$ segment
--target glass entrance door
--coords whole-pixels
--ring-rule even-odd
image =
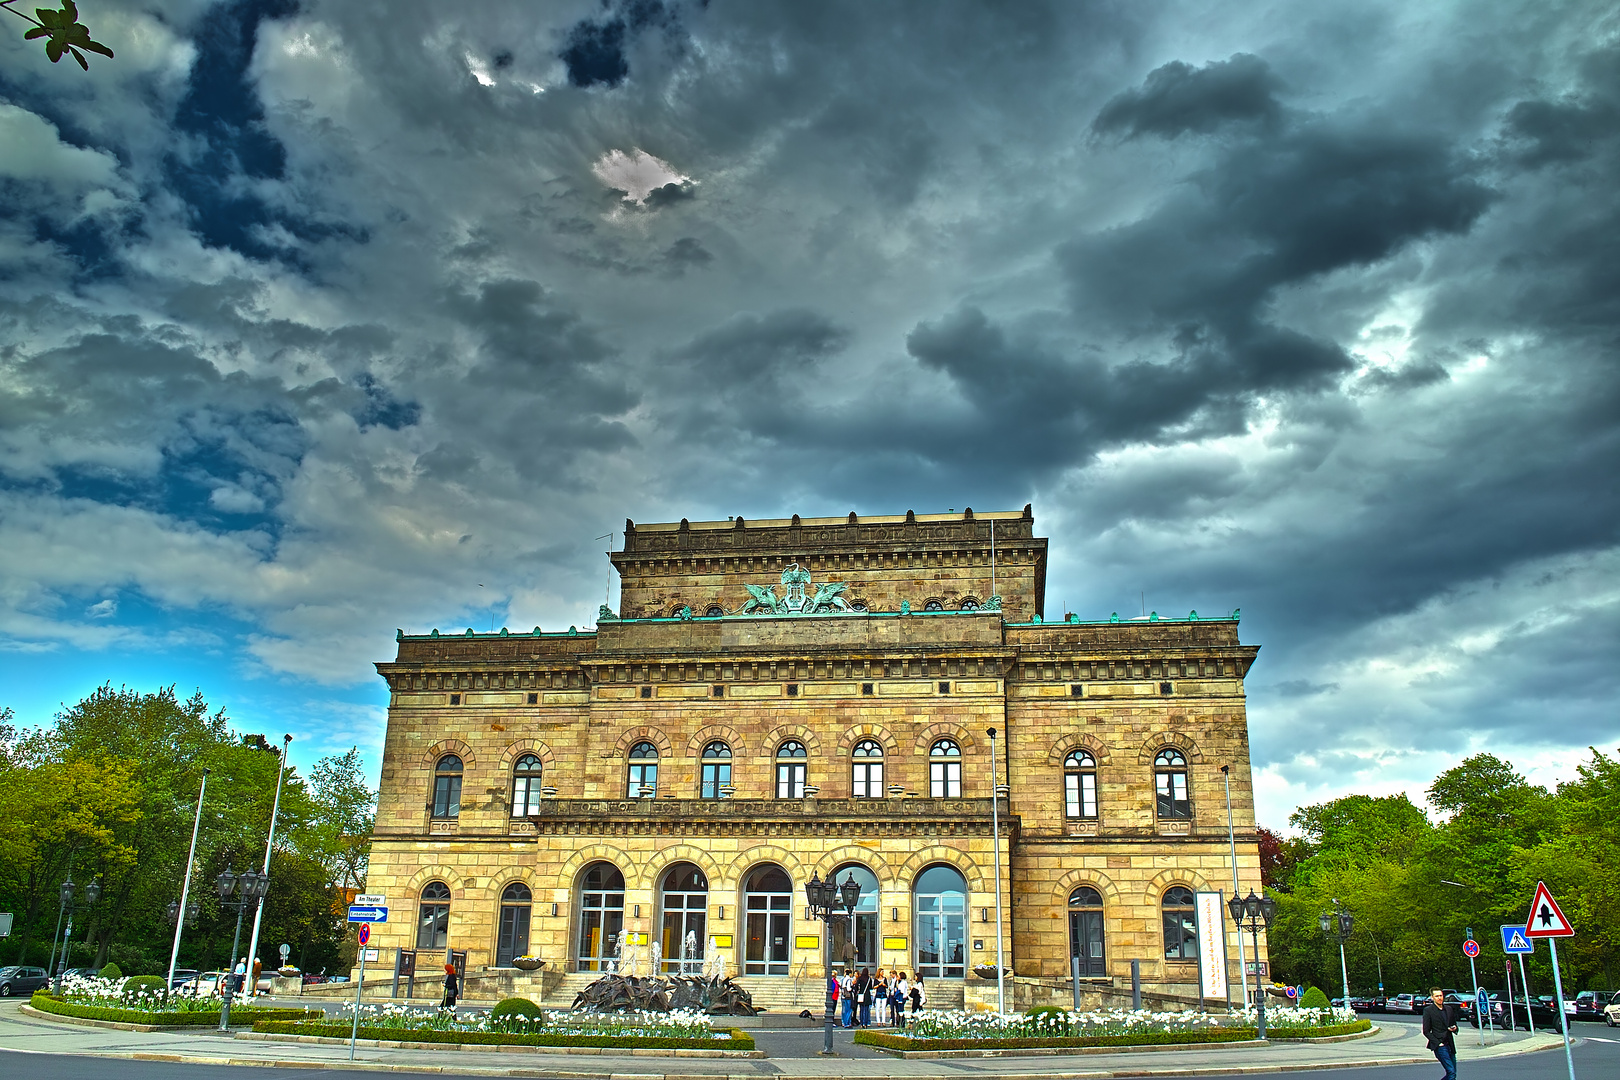
[[[779,867],[768,864],[751,871],[745,885],[745,935],[746,941],[744,973],[752,975],[786,975],[790,974],[792,890],[790,877]]]
[[[1071,957],[1079,958],[1079,973],[1081,978],[1105,977],[1106,973],[1104,950],[1103,911],[1101,895],[1094,888],[1083,886],[1072,892],[1069,902],[1069,910]]]
[[[965,879],[951,866],[933,866],[918,877],[914,899],[916,944],[915,967],[923,978],[960,978],[965,976]]]
[[[878,945],[880,895],[878,881],[872,871],[859,864],[847,864],[835,870],[831,879],[840,884],[852,876],[861,888],[853,921],[854,966],[876,970],[880,956]],[[831,924],[834,963],[840,966],[846,963],[848,956],[844,946],[851,941],[852,927],[848,917],[834,919]]]
[[[706,946],[707,882],[701,870],[691,863],[679,863],[664,875],[661,885],[662,899],[661,971],[668,974],[700,974]]]

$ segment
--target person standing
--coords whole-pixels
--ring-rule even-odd
[[[856,980],[856,997],[858,1008],[857,1024],[861,1027],[870,1027],[871,1021],[871,1001],[873,982],[872,976],[863,966],[859,971]]]
[[[454,964],[445,963],[444,995],[441,1008],[454,1012],[459,994],[459,981]]]
[[[912,1015],[914,1019],[926,1002],[926,994],[923,976],[919,973],[910,989],[910,998],[912,1006]]]
[[[898,1029],[905,1029],[905,1009],[909,994],[909,985],[904,971],[896,972],[896,976],[892,989],[893,1022]]]
[[[842,1026],[847,1029],[854,1026],[855,1011],[854,978],[852,972],[846,971],[840,979],[840,998],[842,1002]]]
[[[1457,1016],[1452,1006],[1445,1004],[1443,989],[1432,988],[1429,1003],[1425,1006],[1422,1016],[1422,1033],[1426,1038],[1428,1047],[1445,1069],[1444,1080],[1456,1080],[1457,1074],[1454,1034],[1458,1031]]]
[[[889,997],[890,997],[888,981],[882,969],[878,969],[874,978],[873,991],[873,1012],[874,1020],[880,1027],[888,1023],[888,1017]]]

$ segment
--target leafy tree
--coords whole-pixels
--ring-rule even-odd
[[[63,0],[61,9],[36,8],[33,17],[12,6],[22,0],[0,0],[0,7],[35,25],[24,34],[25,41],[44,38],[46,54],[53,63],[59,62],[63,55],[71,55],[86,72],[89,66],[82,50],[88,50],[111,58],[115,55],[109,47],[90,38],[88,28],[78,21],[78,12],[73,0]]]

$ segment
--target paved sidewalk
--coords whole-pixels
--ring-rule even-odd
[[[1415,1024],[1388,1024],[1372,1037],[1344,1042],[1309,1045],[1279,1043],[1264,1047],[1199,1048],[1034,1057],[915,1060],[865,1056],[867,1049],[850,1045],[850,1032],[840,1032],[835,1045],[847,1054],[834,1059],[796,1056],[810,1047],[805,1032],[755,1032],[761,1048],[774,1055],[766,1059],[711,1059],[522,1053],[509,1048],[407,1050],[361,1045],[352,1064],[346,1046],[272,1042],[201,1032],[135,1032],[71,1026],[20,1014],[20,1001],[0,1002],[0,1062],[16,1054],[41,1053],[213,1064],[472,1075],[557,1077],[566,1080],[645,1080],[731,1077],[820,1080],[837,1077],[914,1077],[962,1074],[1051,1080],[1120,1076],[1192,1076],[1215,1073],[1286,1072],[1358,1066],[1433,1063]],[[1458,1039],[1461,1062],[1558,1047],[1557,1036],[1496,1033],[1482,1049],[1470,1031]]]

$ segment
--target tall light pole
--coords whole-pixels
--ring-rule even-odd
[[[1219,768],[1224,777],[1228,820],[1229,844],[1234,886],[1232,896],[1237,898],[1240,886],[1235,843],[1235,834],[1230,789],[1230,765],[1224,765]],[[1247,966],[1241,929],[1236,934],[1240,963],[1240,984],[1247,994]],[[1258,982],[1258,962],[1256,972]]]
[[[1239,930],[1248,929],[1252,935],[1257,962],[1256,971],[1256,996],[1258,1023],[1257,1037],[1262,1040],[1266,1039],[1266,1029],[1264,995],[1261,989],[1258,972],[1258,959],[1259,955],[1258,934],[1262,928],[1269,929],[1277,908],[1276,901],[1268,896],[1257,896],[1252,889],[1247,897],[1233,896],[1227,905],[1230,913]]]
[[[60,996],[62,983],[67,963],[73,925],[73,917],[76,906],[74,894],[76,887],[70,876],[60,888],[59,926],[65,912],[67,921],[66,929],[62,936],[60,953],[52,956],[55,967],[54,980],[54,993]],[[93,905],[99,900],[102,888],[98,881],[92,880],[85,888],[81,901],[87,906]]]
[[[190,883],[194,862],[204,796],[210,770],[205,768],[202,773],[185,875],[179,905],[179,909],[186,909]],[[184,920],[176,918],[175,931],[171,952],[166,989],[172,988]]]
[[[832,919],[847,916],[851,921],[850,939],[853,940],[853,922],[855,909],[859,901],[860,887],[850,872],[841,887],[834,883],[835,873],[830,871],[828,880],[823,883],[815,873],[805,886],[810,916],[824,921],[823,933],[826,992],[824,1023],[824,1049],[820,1052],[824,1056],[836,1056],[833,1047],[833,1030],[835,1022],[835,1003],[833,986]]]
[[[288,750],[293,737],[285,734],[278,771],[278,778],[261,875],[267,879],[276,827],[281,790],[285,772]],[[263,911],[263,904],[256,906],[248,953],[248,979],[250,983],[246,996],[250,999],[256,994],[256,979],[253,971],[256,961]]]
[[[992,802],[993,844],[993,860],[996,920],[996,957],[998,1013],[1005,1013],[1004,983],[1002,887],[999,854],[999,800],[1005,789],[997,780],[997,730],[992,727],[987,730],[991,745],[993,795]]]

